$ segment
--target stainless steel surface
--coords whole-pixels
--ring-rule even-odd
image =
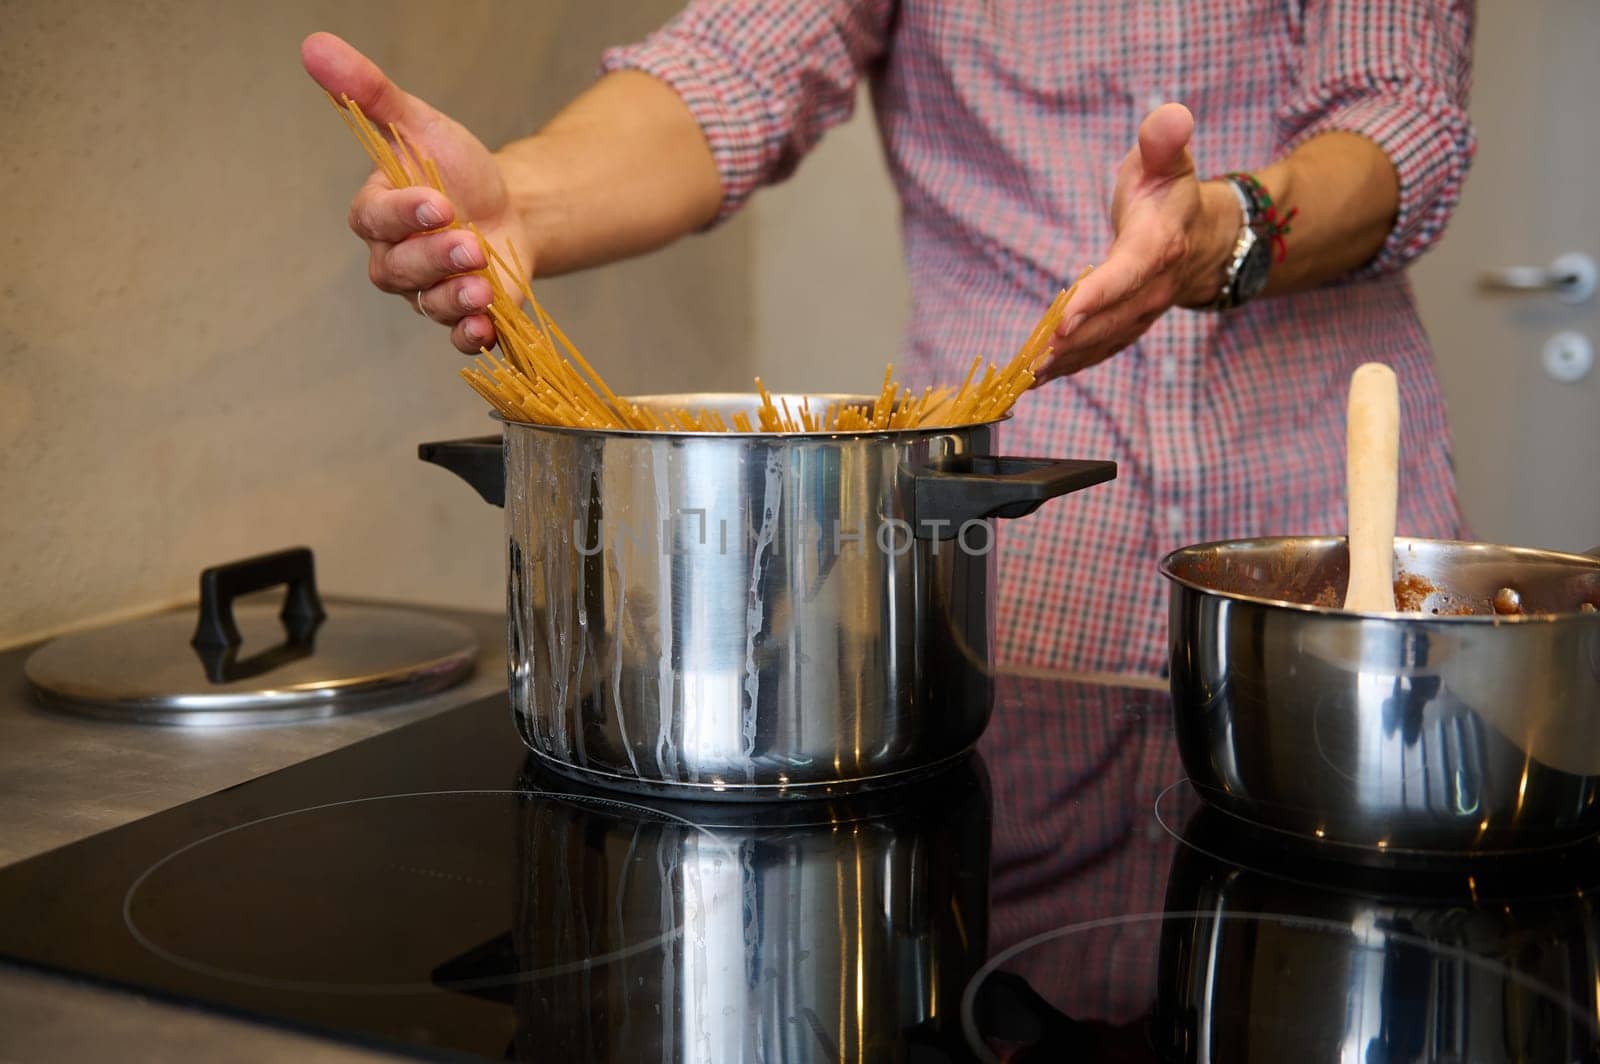
[[[1165,903],[1171,918],[1163,926],[1155,1040],[1175,1059],[1270,1064],[1282,1061],[1469,1061],[1478,1063],[1591,1060],[1600,1030],[1594,993],[1600,970],[1600,922],[1589,880],[1514,874],[1512,892],[1496,894],[1481,874],[1411,880],[1427,890],[1407,891],[1387,876],[1307,881],[1316,870],[1295,864],[1244,867],[1183,845],[1175,854]]]
[[[648,809],[576,793],[569,800],[529,802],[520,841],[526,891],[517,906],[516,949],[526,965],[551,974],[524,984],[520,1057],[577,1061],[725,1062],[906,1059],[906,1032],[920,1028],[925,1041],[948,1049],[961,1043],[953,1006],[988,950],[990,798],[977,761],[935,781],[844,803],[664,803]],[[592,1025],[597,1001],[621,1027]],[[572,957],[606,955],[606,963],[574,965]],[[574,863],[573,854],[609,854]]]
[[[954,540],[916,538],[911,500],[914,476],[938,460],[991,453],[992,426],[838,436],[795,436],[598,432],[507,423],[505,430],[511,680],[514,710],[526,743],[554,766],[617,786],[695,790],[710,796],[788,795],[866,786],[955,757],[974,743],[988,720],[993,695],[990,677],[992,524],[968,521]],[[754,408],[754,396],[683,395],[640,399],[646,404],[736,411]]]
[[[1461,853],[1524,850],[1560,844],[1600,830],[1600,614],[1579,612],[1580,603],[1600,603],[1600,561],[1582,555],[1397,538],[1397,571],[1435,585],[1421,613],[1362,615],[1305,604],[1344,587],[1345,550],[1342,538],[1257,540],[1195,546],[1169,554],[1160,569],[1172,581],[1169,629],[1176,734],[1186,771],[1203,798],[1221,809],[1272,828],[1362,847]],[[1495,617],[1490,604],[1499,587],[1518,590],[1530,616]],[[1468,608],[1477,616],[1446,616]]]
[[[269,723],[323,717],[420,698],[453,685],[470,671],[480,643],[468,626],[414,609],[345,604],[331,610],[308,641],[288,641],[275,604],[240,604],[233,612],[244,642],[235,652],[207,654],[190,645],[196,614],[185,609],[80,632],[53,640],[30,655],[24,671],[39,700],[53,709],[118,720],[199,726]]]
[[[1560,255],[1548,266],[1515,266],[1485,271],[1479,276],[1479,287],[1487,291],[1548,293],[1567,303],[1581,304],[1591,298],[1595,290],[1597,278],[1597,266],[1592,257],[1579,251]]]

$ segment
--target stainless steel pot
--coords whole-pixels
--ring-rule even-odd
[[[510,688],[517,723],[530,749],[560,770],[628,789],[691,791],[714,797],[768,797],[858,790],[936,766],[972,747],[987,722],[993,697],[990,675],[993,517],[1021,517],[1046,500],[1114,477],[1112,463],[991,457],[994,425],[845,435],[699,434],[580,430],[507,422],[502,438],[423,445],[422,457],[456,471],[507,512]],[[750,411],[760,400],[749,395],[677,395],[637,399],[650,407]],[[809,397],[813,408],[838,397]]]
[[[1462,853],[1513,851],[1557,845],[1600,831],[1600,615],[1580,608],[1600,603],[1600,559],[1544,551],[1415,539],[1395,541],[1401,578],[1432,587],[1420,613],[1362,615],[1307,604],[1342,596],[1347,568],[1342,538],[1286,538],[1215,543],[1180,549],[1163,560],[1160,571],[1170,580],[1171,681],[1178,743],[1186,771],[1203,799],[1251,822],[1336,844],[1383,849]],[[1526,615],[1497,617],[1489,603],[1502,586],[1519,591]]]

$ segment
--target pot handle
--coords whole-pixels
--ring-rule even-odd
[[[315,582],[313,553],[308,547],[297,547],[208,568],[200,575],[200,603],[197,624],[190,644],[203,650],[237,648],[242,640],[234,619],[233,604],[236,597],[282,584],[288,587],[280,617],[292,640],[305,641],[325,617]]]
[[[1018,518],[1034,512],[1047,500],[1114,479],[1117,468],[1115,462],[1016,457],[962,455],[945,458],[915,475],[913,528],[918,539],[953,539],[967,522],[992,518]]]
[[[418,448],[418,457],[423,461],[438,465],[456,474],[473,488],[484,501],[496,506],[504,507],[504,461],[502,436],[483,436],[463,439],[421,443]]]

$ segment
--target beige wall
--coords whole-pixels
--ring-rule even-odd
[[[779,390],[878,393],[885,363],[896,358],[909,300],[900,245],[898,209],[864,88],[853,118],[821,141],[792,180],[764,191],[750,202],[755,225],[753,286],[753,354],[766,383]]]
[[[668,0],[585,0],[232,4],[168,0],[69,4],[12,0],[0,36],[0,201],[8,205],[0,249],[0,645],[193,596],[197,571],[209,564],[301,542],[314,547],[324,588],[450,604],[498,606],[504,592],[500,516],[447,474],[414,459],[417,441],[490,431],[479,402],[453,375],[458,364],[442,333],[366,285],[363,250],[343,226],[348,196],[365,172],[365,159],[297,63],[300,37],[319,27],[346,35],[407,84],[495,143],[533,127],[590,78],[602,45],[640,35],[678,5]],[[752,218],[642,261],[544,285],[542,299],[621,389],[741,388],[750,377]]]

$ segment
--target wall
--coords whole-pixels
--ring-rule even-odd
[[[898,202],[891,185],[864,87],[851,120],[824,138],[791,180],[761,192],[746,209],[756,224],[752,286],[754,339],[752,350],[763,381],[778,390],[877,394],[886,362],[896,359],[909,301],[900,244]]]
[[[315,28],[344,34],[409,87],[496,144],[533,128],[589,80],[603,45],[639,36],[678,6],[670,0],[586,0],[234,4],[11,1],[0,38],[0,201],[8,205],[0,242],[0,642],[0,646],[190,597],[203,566],[295,543],[312,545],[325,589],[466,606],[499,606],[504,593],[500,516],[447,474],[415,460],[416,442],[491,431],[480,402],[454,377],[457,361],[442,332],[366,285],[365,251],[344,227],[347,199],[366,171],[365,158],[298,64],[298,40]],[[752,218],[637,262],[543,285],[541,299],[621,390],[746,387],[750,376]]]

